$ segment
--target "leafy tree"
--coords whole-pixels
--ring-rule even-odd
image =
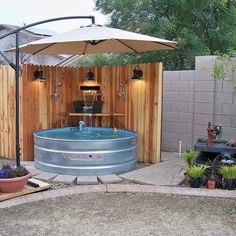
[[[109,14],[111,21],[110,26],[163,38],[178,41],[178,48],[173,51],[156,51],[138,54],[123,54],[115,55],[113,60],[110,58],[104,57],[103,63],[108,63],[115,62],[117,58],[122,62],[134,63],[160,61],[164,62],[165,69],[192,69],[194,65],[195,56],[202,55],[213,55],[217,53],[225,53],[231,47],[235,47],[236,43],[236,0],[196,0],[198,1],[190,0],[101,0],[95,0],[96,8],[105,14]]]

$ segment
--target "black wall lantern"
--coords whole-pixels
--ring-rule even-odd
[[[91,81],[95,80],[94,79],[94,73],[90,70],[89,70],[86,75],[86,80]]]
[[[143,77],[143,72],[140,68],[138,64],[133,71],[133,77],[130,79],[141,79],[142,75]]]
[[[43,71],[41,69],[37,68],[34,73],[34,75],[35,79],[42,82],[46,81],[45,76],[44,78]]]

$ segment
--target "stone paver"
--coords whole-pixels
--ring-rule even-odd
[[[58,182],[66,184],[72,184],[74,181],[75,183],[75,181],[77,177],[76,176],[66,175],[59,175],[55,177],[52,181],[53,182]]]
[[[164,186],[177,186],[183,181],[184,177],[183,173],[183,169],[186,165],[185,161],[181,158],[178,157],[178,153],[164,153],[163,151],[162,156],[162,162],[159,163],[148,167],[136,170],[120,175],[119,174],[120,177],[136,183],[143,184],[153,185]]]
[[[44,172],[43,172],[40,174],[33,177],[36,179],[37,179],[48,182],[52,181],[52,179],[53,179],[59,174]]]
[[[118,176],[114,174],[113,174],[111,175],[98,176],[99,181],[101,181],[101,183],[106,184],[116,183],[120,183],[124,181]]]
[[[32,165],[26,165],[26,167],[30,172],[31,170],[32,176],[38,175],[42,173],[43,173],[43,172],[37,169]]]
[[[86,184],[91,185],[97,184],[99,183],[97,177],[98,176],[78,176],[77,179],[77,184],[80,185],[88,185]]]

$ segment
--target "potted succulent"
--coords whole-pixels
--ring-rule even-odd
[[[16,167],[8,164],[5,165],[4,164],[0,170],[0,192],[6,193],[10,193],[19,191],[20,190],[24,187],[28,180],[31,176],[31,172],[26,169],[25,167],[21,166]]]
[[[191,150],[187,150],[187,151],[183,153],[183,157],[187,162],[188,166],[191,167],[193,163],[192,162],[199,154],[199,152],[197,151]]]
[[[196,166],[188,167],[186,171],[188,175],[190,178],[190,186],[193,188],[199,188],[201,186],[206,167],[203,165],[198,165],[200,166]]]
[[[235,185],[236,173],[236,165],[232,165],[234,166],[222,166],[221,168],[221,172],[220,170],[222,177],[222,184],[224,189],[233,190],[235,186],[233,185]]]

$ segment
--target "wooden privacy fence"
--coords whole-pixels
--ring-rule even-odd
[[[20,136],[23,160],[33,160],[34,156],[33,136],[33,132],[44,129],[62,127],[68,122],[67,117],[61,115],[67,112],[74,112],[73,101],[82,99],[80,88],[81,85],[100,85],[102,93],[102,98],[103,104],[102,113],[120,113],[125,115],[117,117],[107,117],[95,118],[95,124],[103,126],[116,126],[116,128],[124,128],[130,130],[138,131],[138,160],[143,162],[156,163],[160,161],[161,118],[162,106],[162,63],[149,63],[139,65],[144,74],[140,80],[131,79],[135,65],[130,65],[110,67],[97,67],[91,68],[94,74],[95,81],[86,83],[85,79],[88,68],[55,67],[51,66],[40,66],[46,78],[46,82],[40,82],[35,80],[34,73],[37,67],[36,65],[22,65],[22,76],[20,82]],[[15,157],[15,88],[14,71],[8,66],[1,66],[0,69],[0,141],[0,155],[4,156]],[[55,93],[56,85],[59,82],[63,83],[59,90],[60,96],[54,99],[51,93]],[[118,96],[118,92],[121,84],[123,85],[124,96]]]

